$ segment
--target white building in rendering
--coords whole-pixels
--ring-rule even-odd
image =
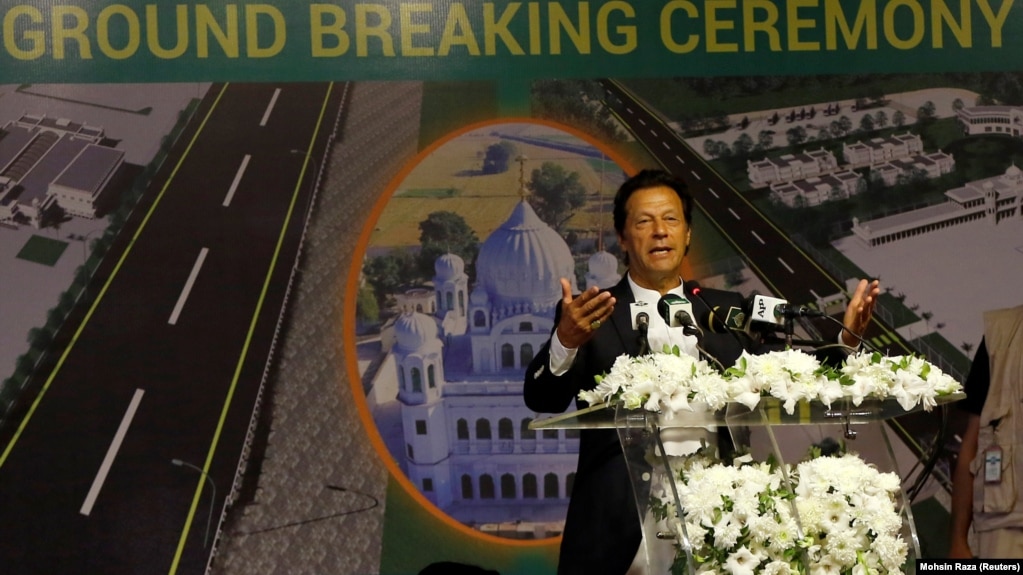
[[[898,183],[900,176],[911,176],[915,174],[920,174],[927,179],[933,179],[952,172],[955,167],[954,157],[944,152],[939,151],[928,154],[921,154],[906,158],[894,159],[871,167],[871,172],[876,175],[888,186],[892,186]]]
[[[850,171],[842,171],[831,174],[789,182],[777,183],[770,186],[772,198],[790,207],[810,207],[819,205],[827,201],[845,199],[858,193],[860,184],[863,178],[860,174]]]
[[[540,219],[524,199],[517,203],[507,220],[482,243],[476,263],[477,279],[471,286],[461,257],[447,253],[436,260],[432,289],[417,289],[398,299],[403,312],[383,336],[385,358],[373,381],[378,427],[389,405],[397,404],[401,423],[401,452],[393,454],[410,481],[434,504],[461,523],[509,537],[522,538],[547,537],[560,532],[574,475],[578,446],[577,433],[562,431],[535,432],[527,428],[535,415],[524,406],[522,393],[525,368],[552,332],[554,309],[561,296],[559,278],[570,278],[575,289],[575,262],[566,242]],[[618,280],[616,259],[603,251],[591,257],[589,278],[604,285]],[[395,436],[389,444],[394,452],[398,440]]]
[[[767,158],[757,161],[747,160],[747,174],[752,187],[757,188],[777,183],[782,183],[819,176],[837,170],[838,166],[837,160],[831,152],[822,148],[818,150],[806,151],[795,154],[786,154],[776,158]]]
[[[854,218],[852,232],[865,245],[873,247],[956,225],[983,220],[994,226],[1005,220],[1023,218],[1023,170],[1012,164],[1002,175],[969,182],[964,186],[946,191],[945,195],[947,199],[945,203],[864,222]]]
[[[9,122],[0,129],[0,220],[12,223],[27,223],[35,227],[44,226],[49,213],[59,207],[68,215],[94,219],[103,206],[108,195],[113,193],[111,183],[123,164],[124,152],[103,144],[105,134],[102,128],[93,127],[66,119],[28,114],[24,114],[19,119]]]
[[[1023,137],[1023,108],[1014,106],[993,105],[964,108],[957,111],[957,117],[966,135],[1003,134],[1018,137]]]
[[[885,137],[876,137],[869,140],[843,144],[843,158],[849,169],[873,166],[900,159],[923,154],[923,142],[919,135],[908,132],[904,134],[896,134]]]

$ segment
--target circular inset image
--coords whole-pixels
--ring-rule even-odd
[[[393,182],[364,229],[360,265],[349,277],[349,301],[356,301],[351,334],[357,359],[351,379],[369,432],[395,477],[418,501],[446,520],[474,534],[511,541],[551,539],[561,533],[574,478],[579,432],[560,430],[533,431],[528,426],[537,414],[526,408],[522,396],[525,368],[551,335],[555,308],[561,297],[560,278],[568,279],[576,291],[595,285],[608,288],[621,278],[611,211],[614,192],[627,175],[622,162],[584,136],[562,126],[527,120],[471,126],[425,149]]]

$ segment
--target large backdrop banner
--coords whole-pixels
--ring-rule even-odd
[[[1018,305],[1023,268],[1023,6],[1013,0],[649,0],[210,2],[10,0],[0,9],[0,570],[14,574],[454,573],[460,563],[506,574],[554,573],[579,451],[578,430],[536,429],[521,396],[526,368],[550,337],[564,277],[575,291],[615,285],[625,271],[611,213],[615,189],[640,168],[664,168],[686,181],[694,197],[693,247],[679,273],[700,285],[779,297],[839,317],[859,278],[880,278],[882,294],[866,343],[891,355],[918,353],[962,382],[981,338],[983,311]],[[893,451],[916,514],[923,556],[943,556],[956,421],[941,410],[892,422]],[[824,318],[798,324],[800,338],[835,342],[835,324]],[[883,440],[866,432],[849,449],[880,452]]]
[[[972,71],[1010,69],[1020,66],[1021,8],[1011,0],[865,1],[671,1],[395,2],[340,1],[319,3],[282,0],[271,2],[10,2],[1,10],[3,45],[0,55],[5,82],[209,81],[418,79],[422,80],[624,76],[729,75]]]

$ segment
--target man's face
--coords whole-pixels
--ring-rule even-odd
[[[663,292],[678,286],[681,265],[690,240],[690,229],[685,220],[681,201],[675,191],[665,185],[634,191],[625,204],[626,217],[624,226],[619,238],[622,249],[628,254],[629,272],[634,281],[642,287]]]

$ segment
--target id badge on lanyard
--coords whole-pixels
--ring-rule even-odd
[[[1001,447],[997,445],[993,445],[984,450],[984,482],[987,484],[1000,484],[1002,480],[1002,458],[1003,452]]]

